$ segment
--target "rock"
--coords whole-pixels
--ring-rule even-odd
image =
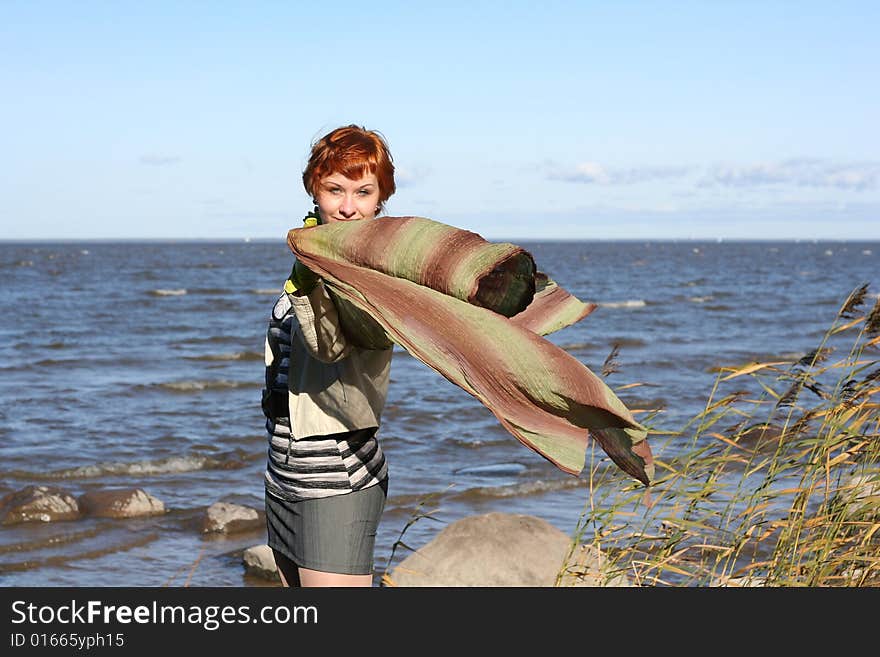
[[[267,544],[262,544],[245,549],[242,556],[243,562],[247,573],[266,579],[280,582],[280,577],[272,549]]]
[[[255,509],[245,506],[231,503],[217,502],[208,507],[202,525],[202,533],[222,533],[226,534],[260,529],[265,526],[265,516]]]
[[[80,506],[85,513],[93,516],[113,518],[127,518],[158,515],[165,513],[164,503],[140,489],[124,489],[120,490],[106,490],[94,491],[83,494],[79,499]]]
[[[76,499],[64,490],[55,487],[39,486],[29,486],[21,490],[9,493],[0,500],[0,517],[3,525],[35,521],[48,522],[77,519],[81,517],[81,511]]]
[[[484,586],[551,587],[557,585],[557,576],[562,572],[561,586],[629,586],[627,578],[619,575],[603,584],[601,554],[592,546],[579,545],[569,557],[573,540],[562,531],[542,519],[531,516],[493,512],[487,514],[467,517],[450,524],[423,548],[411,554],[397,566],[385,581],[392,586]]]

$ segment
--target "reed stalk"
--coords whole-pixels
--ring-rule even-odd
[[[649,428],[657,469],[653,506],[641,507],[639,486],[629,486],[626,476],[600,460],[591,460],[587,474],[587,501],[572,535],[572,545],[587,543],[605,555],[603,574],[606,583],[623,574],[640,586],[880,586],[880,421],[878,349],[880,342],[880,298],[869,313],[861,312],[868,289],[867,283],[851,291],[818,345],[795,362],[778,361],[719,368],[703,409],[677,431],[659,430],[648,419],[640,421]]]

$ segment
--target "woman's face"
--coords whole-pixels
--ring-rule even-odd
[[[322,220],[325,224],[340,221],[352,221],[375,218],[380,194],[379,186],[375,174],[369,173],[358,180],[352,180],[339,173],[335,173],[324,178],[318,183],[316,198]]]

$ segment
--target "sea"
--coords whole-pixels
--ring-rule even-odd
[[[241,557],[245,548],[266,543],[265,528],[229,535],[204,534],[199,528],[208,506],[229,501],[262,510],[267,438],[260,402],[264,378],[264,340],[268,315],[293,262],[284,240],[196,241],[134,241],[0,242],[0,498],[35,484],[58,488],[76,497],[91,491],[138,488],[165,503],[165,514],[144,518],[30,522],[0,526],[0,586],[276,587],[277,583],[247,573]],[[880,242],[828,241],[517,241],[534,256],[538,268],[575,296],[599,306],[582,321],[545,337],[598,374],[657,431],[675,433],[705,408],[720,369],[756,362],[796,360],[818,347],[850,293],[867,283],[866,310],[877,300],[880,289]],[[565,474],[508,433],[486,406],[402,349],[395,346],[388,399],[379,435],[390,466],[389,495],[376,542],[376,587],[411,550],[423,546],[449,524],[466,516],[496,512],[537,515],[570,535],[589,504],[586,475]],[[663,443],[670,452],[688,443],[687,432]]]

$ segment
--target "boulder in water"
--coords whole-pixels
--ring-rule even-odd
[[[265,525],[265,516],[253,508],[237,504],[222,502],[216,502],[208,507],[202,523],[202,533],[218,533],[227,534],[262,529]]]
[[[269,580],[281,582],[279,573],[272,549],[265,544],[250,547],[244,550],[242,557],[246,572],[249,574]]]
[[[123,489],[121,490],[102,490],[85,493],[79,499],[80,506],[85,513],[93,516],[113,518],[128,518],[158,515],[166,513],[164,503],[140,489]]]
[[[9,493],[0,500],[0,517],[3,525],[37,521],[48,522],[79,519],[82,514],[77,500],[61,488],[41,486],[29,486],[19,491]]]
[[[533,516],[493,512],[487,514],[467,517],[450,524],[425,546],[410,555],[397,566],[385,581],[392,586],[483,587],[628,586],[629,582],[624,575],[607,576],[603,570],[603,556],[592,546],[574,545],[571,537],[544,520]]]

